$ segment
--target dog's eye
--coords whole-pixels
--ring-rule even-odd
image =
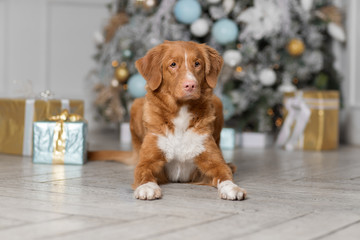
[[[201,66],[200,65],[200,64],[197,60],[195,63],[195,67]]]
[[[176,63],[174,62],[169,65],[173,68],[176,66]]]

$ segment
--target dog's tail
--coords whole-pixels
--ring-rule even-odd
[[[134,152],[128,151],[117,151],[103,150],[101,151],[88,151],[87,153],[89,162],[90,161],[114,161],[123,163],[129,165],[135,165],[137,161],[136,160],[136,155]]]

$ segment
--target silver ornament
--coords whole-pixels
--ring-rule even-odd
[[[236,67],[234,66],[239,65],[242,59],[242,55],[241,55],[240,51],[232,49],[230,50],[226,50],[223,55],[224,63],[231,67]]]
[[[206,19],[201,18],[199,19],[198,19],[194,22],[191,25],[190,29],[192,34],[197,37],[203,37],[208,34],[209,30],[209,24]]]
[[[276,75],[274,71],[275,70],[273,70],[269,68],[265,68],[260,71],[259,76],[258,76],[260,81],[262,85],[267,86],[271,86],[275,83],[276,79]]]

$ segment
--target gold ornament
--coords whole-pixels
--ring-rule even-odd
[[[236,68],[236,72],[242,72],[243,70],[244,69],[240,66],[239,66],[237,67]]]
[[[276,127],[280,127],[282,125],[283,121],[283,119],[281,118],[277,118],[275,122]]]
[[[117,80],[121,83],[125,82],[129,77],[129,71],[126,66],[126,63],[122,63],[120,66],[116,67],[115,72],[114,74]]]
[[[287,46],[287,50],[290,55],[295,56],[299,56],[304,52],[305,48],[305,46],[302,40],[295,38],[294,38],[290,40]]]
[[[112,62],[112,66],[115,68],[116,66],[117,68],[119,64],[117,60],[113,60]]]

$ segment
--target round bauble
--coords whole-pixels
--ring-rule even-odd
[[[197,37],[203,37],[208,34],[209,30],[209,24],[205,19],[199,18],[201,19],[198,19],[194,22],[192,23],[190,28],[192,35],[196,36]]]
[[[190,24],[197,20],[200,16],[202,11],[199,2],[196,0],[180,0],[178,1],[177,1],[174,7],[174,12],[176,20],[182,23],[186,24]]]
[[[212,30],[212,35],[216,41],[220,44],[225,45],[227,44],[235,41],[238,35],[238,28],[235,22],[229,19],[225,18],[220,20],[219,20],[213,25]]]
[[[119,85],[119,81],[116,79],[112,79],[110,83],[113,88],[117,88]]]
[[[305,48],[305,46],[302,40],[300,39],[295,38],[291,39],[287,45],[287,50],[290,55],[295,56],[299,56],[304,52]]]
[[[262,69],[259,74],[259,79],[262,85],[267,86],[272,86],[276,81],[276,74],[273,69],[267,68],[266,69]]]
[[[223,0],[222,6],[226,14],[229,14],[234,8],[235,4],[235,0]]]
[[[129,71],[126,66],[126,64],[122,63],[120,66],[116,67],[114,74],[116,78],[119,82],[125,82],[129,77]]]
[[[240,52],[240,51],[232,49],[230,50],[226,50],[223,55],[224,63],[229,66],[231,67],[235,67],[236,65],[240,64],[241,60],[242,60],[242,56]]]
[[[148,10],[152,10],[157,4],[157,1],[155,0],[144,0],[143,3],[143,7]]]
[[[146,84],[146,80],[139,74],[135,74],[131,76],[128,82],[127,87],[129,94],[134,98],[139,98],[145,96],[146,92],[145,86]]]

